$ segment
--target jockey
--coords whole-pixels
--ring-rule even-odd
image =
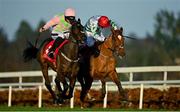
[[[85,33],[87,38],[86,38],[85,42],[87,46],[91,48],[95,57],[97,57],[98,56],[100,52],[98,48],[98,43],[101,43],[105,41],[106,37],[107,37],[109,36],[105,36],[103,32],[104,29],[108,29],[112,28],[117,29],[118,27],[117,25],[106,16],[102,16],[98,15],[96,16],[94,16],[89,19],[85,25]]]
[[[41,28],[40,28],[39,32],[42,32],[50,28],[51,26],[52,28],[51,37],[55,40],[54,44],[52,46],[49,50],[48,56],[53,59],[54,59],[54,53],[57,47],[66,39],[68,39],[69,35],[69,31],[72,24],[75,20],[75,10],[72,8],[67,8],[64,12],[64,14],[58,14],[56,15]]]

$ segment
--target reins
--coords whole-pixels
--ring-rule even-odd
[[[116,48],[120,49],[125,47],[121,45],[119,46],[115,46],[115,41],[116,41],[114,37],[113,38],[113,34],[111,35],[109,35],[111,36],[107,38],[110,39],[111,37],[111,40],[106,40],[108,41],[112,41],[112,46],[110,47],[106,44],[108,43],[104,43],[104,46],[105,48],[110,50],[113,54],[113,55],[117,55],[119,58],[120,55],[116,53]],[[107,58],[108,57],[112,57],[110,56],[105,56],[104,54],[100,53],[101,55]],[[132,38],[127,36],[128,37],[129,38],[134,39],[136,38]],[[126,36],[122,36],[122,37],[126,37]]]
[[[122,35],[124,36],[122,37],[128,38],[133,40],[137,40],[138,39],[133,37],[127,36]]]
[[[113,49],[108,47],[109,46],[105,44],[107,43],[105,42],[101,45],[104,45],[104,47],[112,52],[114,52],[114,50]],[[103,57],[107,58],[110,57],[109,58],[114,56],[109,56],[102,54],[104,53],[100,53],[100,55],[104,56]],[[105,41],[109,41],[107,39]],[[112,34],[111,37],[112,39]],[[110,38],[109,36],[108,39]],[[114,42],[113,41],[113,43],[114,43]]]

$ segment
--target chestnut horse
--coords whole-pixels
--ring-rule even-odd
[[[106,83],[105,79],[108,77],[110,77],[115,84],[116,84],[118,88],[119,94],[123,96],[123,99],[126,99],[126,95],[123,89],[117,73],[115,67],[116,63],[115,54],[122,57],[125,55],[124,42],[124,38],[122,34],[123,30],[122,28],[115,30],[111,29],[112,33],[104,42],[97,47],[100,49],[100,55],[97,57],[92,56],[94,55],[89,56],[86,51],[82,51],[83,58],[84,58],[82,62],[80,64],[80,69],[78,75],[78,81],[80,82],[82,90],[80,96],[81,103],[81,107],[85,106],[84,105],[84,99],[88,92],[91,87],[93,80],[101,80],[102,86],[102,98],[104,98],[106,93],[106,87],[105,83]]]
[[[66,42],[59,50],[58,48],[58,53],[55,59],[56,63],[50,61],[46,58],[44,56],[48,49],[47,50],[47,45],[53,40],[50,38],[46,39],[41,45],[40,48],[37,48],[31,44],[31,46],[25,49],[24,52],[24,57],[25,61],[28,61],[34,58],[35,59],[36,58],[40,64],[43,75],[45,80],[45,84],[47,88],[51,94],[53,99],[53,103],[58,104],[63,102],[63,99],[71,98],[73,94],[73,91],[77,75],[79,68],[79,62],[78,64],[79,56],[78,54],[79,46],[84,39],[85,35],[83,31],[83,27],[81,24],[80,19],[77,20],[79,21],[74,22],[72,25],[70,32],[69,39],[64,41],[66,41]],[[48,74],[48,69],[49,67],[53,69],[53,70],[57,72],[57,75],[55,79],[56,86],[59,91],[60,95],[61,96],[56,95],[54,91],[53,91],[51,87],[51,83]],[[70,83],[69,86],[65,79],[66,78],[68,78]],[[63,91],[60,84],[60,81],[63,85],[63,89],[64,87]],[[69,93],[67,96],[66,93],[69,88]]]

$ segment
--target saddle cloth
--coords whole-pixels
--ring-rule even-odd
[[[54,53],[54,59],[53,59],[48,56],[49,50],[52,46],[55,41],[56,40],[53,40],[51,41],[47,44],[45,45],[45,49],[43,53],[43,56],[44,58],[52,63],[56,63],[56,58],[58,54],[58,50],[63,46],[68,43],[68,40],[64,40],[56,49]]]

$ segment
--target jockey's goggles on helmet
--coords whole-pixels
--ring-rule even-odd
[[[75,20],[75,16],[65,16],[65,20],[66,19],[70,21],[74,21]]]

